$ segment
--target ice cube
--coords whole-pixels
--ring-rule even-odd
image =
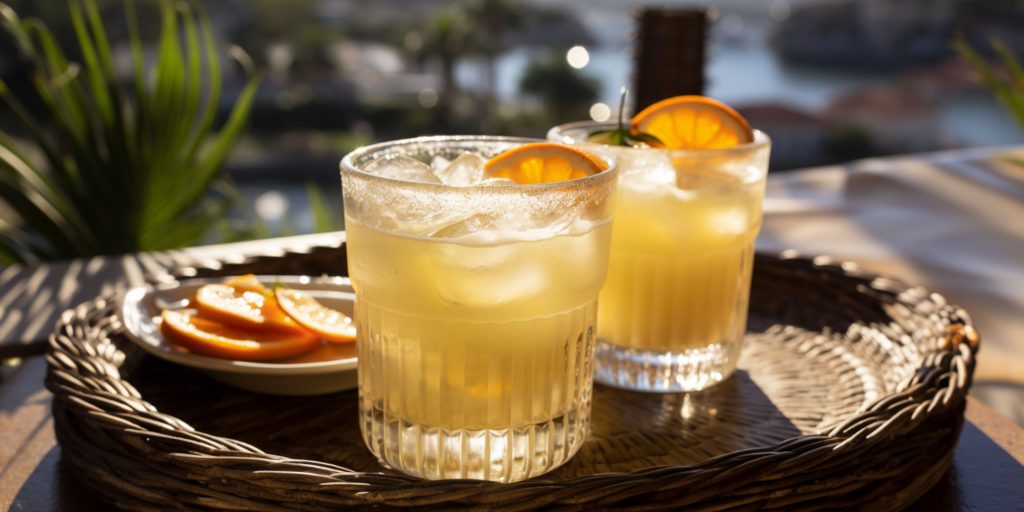
[[[447,185],[458,186],[467,186],[477,184],[484,180],[484,168],[485,160],[480,156],[474,153],[464,153],[454,160],[446,167],[440,170],[433,171],[441,181]]]
[[[570,207],[567,211],[561,212],[548,212],[547,215],[534,215],[532,220],[535,227],[540,228],[549,233],[553,236],[555,234],[568,232],[572,226],[579,218],[581,211],[576,207]]]
[[[641,183],[652,186],[662,186],[676,182],[676,168],[670,157],[662,151],[636,151],[623,156],[621,160],[623,178],[633,183]]]
[[[709,227],[716,232],[732,235],[744,235],[750,228],[750,221],[751,217],[747,209],[742,206],[715,208],[709,212]]]
[[[467,245],[459,244],[438,244],[437,249],[437,266],[445,270],[452,271],[452,277],[476,272],[491,271],[496,271],[501,268],[515,264],[516,258],[522,255],[513,244],[482,245],[472,244]]]
[[[451,161],[441,156],[435,156],[432,160],[430,165],[432,172],[436,175],[438,175],[446,168],[451,164]]]
[[[691,190],[721,190],[725,191],[734,190],[742,185],[742,178],[735,173],[734,169],[724,165],[708,166],[693,165],[691,166],[681,167],[677,184],[679,188]]]
[[[367,172],[382,177],[405,181],[438,184],[443,183],[431,170],[430,166],[416,159],[402,155],[383,158],[372,162],[363,169]]]
[[[483,230],[494,229],[497,220],[496,216],[492,214],[478,213],[451,223],[444,226],[430,234],[431,237],[440,238],[456,238],[465,236]]]
[[[525,303],[535,299],[544,292],[548,285],[548,278],[542,265],[537,262],[526,260],[507,260],[503,265],[458,270],[439,283],[439,293],[446,300],[462,306],[481,307],[495,306],[514,302]]]

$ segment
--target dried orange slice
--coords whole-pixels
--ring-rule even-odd
[[[258,279],[254,274],[244,274],[246,275],[234,276],[224,281],[223,284],[233,287],[240,292],[250,291],[267,295],[269,291]]]
[[[261,361],[278,359],[295,356],[308,352],[321,343],[319,337],[314,333],[300,330],[288,332],[276,331],[264,331],[254,332],[236,328],[211,320],[180,311],[163,310],[160,328],[162,333],[169,342],[183,347],[194,353],[214,357],[250,361]]]
[[[648,133],[658,138],[668,149],[714,149],[731,147],[753,141],[753,132],[746,120],[732,108],[716,100],[704,96],[689,95],[674,97],[655,103],[634,116],[632,124],[633,132]]]
[[[272,294],[257,281],[254,286],[251,282],[246,285],[210,284],[199,287],[192,302],[201,317],[239,328],[254,330],[264,329],[297,331],[303,329],[279,308]]]
[[[286,288],[276,288],[275,295],[277,302],[282,310],[296,323],[329,341],[338,342],[351,342],[356,340],[356,328],[351,318],[339,311],[324,306],[311,296],[300,291]]]
[[[582,150],[556,143],[540,142],[521,145],[501,153],[487,161],[484,167],[486,175],[490,178],[508,178],[520,184],[533,184],[563,181],[585,177],[604,171],[607,167],[606,163],[599,158]]]

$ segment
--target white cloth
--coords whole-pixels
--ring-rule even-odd
[[[976,378],[1024,382],[1024,147],[959,150],[923,155],[867,159],[843,165],[769,175],[765,204],[765,220],[757,249],[772,252],[791,248],[808,255],[823,254],[859,263],[861,267],[895,277],[945,295],[951,302],[967,309],[983,338]]]

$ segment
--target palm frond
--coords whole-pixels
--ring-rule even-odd
[[[160,0],[158,7],[161,22],[154,63],[146,64],[134,0],[124,0],[132,65],[131,75],[123,86],[116,75],[110,43],[95,0],[69,0],[69,12],[81,62],[72,62],[44,23],[35,19],[20,19],[10,7],[0,2],[0,23],[31,67],[28,79],[46,112],[37,120],[1,80],[0,100],[14,115],[42,159],[31,159],[11,136],[0,134],[0,197],[17,216],[17,224],[0,229],[0,262],[33,258],[57,258],[170,248],[207,241],[231,206],[233,194],[210,192],[222,180],[224,163],[245,126],[261,78],[252,73],[222,127],[215,129],[222,87],[220,49],[206,14],[184,3]]]
[[[962,34],[958,34],[952,42],[952,47],[979,75],[986,86],[1006,108],[1008,112],[1024,131],[1024,72],[1016,55],[1004,43],[994,38],[989,42],[1006,74],[1001,74],[994,65],[988,62],[978,51],[974,49]]]

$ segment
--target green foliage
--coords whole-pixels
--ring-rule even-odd
[[[586,139],[590,141],[614,146],[637,147],[651,147],[660,148],[664,147],[664,143],[655,135],[637,130],[635,132],[632,126],[627,126],[625,122],[625,106],[628,93],[627,88],[623,86],[620,91],[620,100],[618,110],[617,127],[613,129],[598,130],[590,133]]]
[[[0,225],[0,263],[174,248],[199,243],[222,223],[234,191],[222,175],[223,164],[244,126],[260,80],[254,76],[248,81],[219,132],[213,130],[222,88],[219,50],[208,18],[182,3],[160,0],[161,25],[154,63],[146,65],[134,1],[124,0],[132,62],[132,78],[127,86],[119,83],[115,74],[111,47],[94,0],[70,0],[69,9],[82,63],[70,62],[47,26],[37,19],[20,19],[10,7],[0,4],[3,27],[32,68],[30,77],[36,94],[46,108],[42,119],[36,119],[0,80],[0,100],[20,120],[34,147],[30,152],[6,134],[0,134],[0,197],[17,216],[17,222]]]
[[[288,68],[291,73],[313,72],[332,66],[327,54],[330,43],[340,38],[336,30],[317,20],[317,0],[245,0],[244,7],[248,15],[247,23],[237,24],[227,36],[250,53],[261,69],[269,67],[268,50],[271,45],[279,44],[289,47],[292,60]],[[203,0],[212,12],[233,17],[238,9],[237,1],[229,0]]]
[[[1024,71],[1019,60],[1012,50],[1001,41],[995,38],[990,40],[990,44],[1004,72],[1001,72],[984,58],[970,45],[962,34],[958,34],[952,45],[962,58],[970,64],[980,76],[988,89],[1000,100],[1019,126],[1024,130]]]
[[[824,144],[826,153],[828,157],[838,162],[842,162],[874,155],[879,153],[869,133],[859,126],[851,125],[844,125],[832,129],[827,133]]]
[[[492,57],[505,51],[507,43],[505,39],[506,34],[520,28],[524,21],[524,15],[527,7],[520,4],[519,0],[464,0],[463,7],[472,27],[475,38],[475,50],[485,55]]]

